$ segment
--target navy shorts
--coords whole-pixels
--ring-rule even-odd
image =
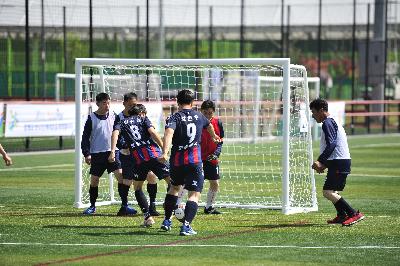
[[[215,165],[208,161],[203,161],[204,179],[211,180],[218,180],[220,179],[219,172],[219,165],[217,164]]]
[[[171,166],[171,184],[175,186],[184,185],[188,191],[192,191],[201,192],[203,188],[204,180],[204,174],[203,170],[202,163],[198,163],[196,164],[192,164],[180,166]]]
[[[149,171],[151,171],[157,176],[159,180],[163,179],[169,176],[170,175],[169,170],[169,166],[170,165],[161,163],[155,158],[150,159],[152,160],[147,161],[135,166],[136,168],[137,173],[137,177],[134,178],[134,180],[139,181],[145,181],[147,177]]]
[[[91,160],[90,173],[91,175],[101,177],[106,169],[108,173],[114,172],[116,170],[121,169],[121,164],[119,158],[119,151],[115,151],[115,162],[111,163],[108,160],[109,154],[110,156],[110,151],[106,152],[95,153],[91,154]]]
[[[120,153],[119,157],[121,162],[122,172],[123,177],[124,179],[133,180],[136,175],[137,177],[137,173],[135,161],[132,155],[125,155],[121,153]]]
[[[327,166],[328,170],[327,174],[323,188],[323,190],[324,190],[344,191],[343,190],[346,184],[346,180],[348,175],[350,174],[351,168],[351,160],[349,159],[337,159],[335,160],[328,160],[327,162]]]

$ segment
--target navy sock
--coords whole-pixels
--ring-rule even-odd
[[[123,184],[121,184],[121,190],[120,188],[121,192],[120,195],[122,203],[120,204],[123,206],[127,206],[128,204],[128,195],[130,187],[130,186]]]
[[[165,219],[170,219],[172,215],[173,211],[175,208],[176,202],[177,204],[178,197],[173,195],[167,194],[166,195],[164,204],[165,214]]]
[[[98,196],[98,187],[94,187],[90,186],[89,190],[90,200],[91,206],[95,206],[96,201]]]
[[[192,222],[195,217],[197,213],[198,208],[198,204],[196,202],[192,201],[187,201],[185,207],[185,224],[188,223],[192,223]]]
[[[337,201],[334,205],[334,206],[337,211],[337,216],[340,217],[344,217],[346,216],[346,212],[342,209],[340,202],[339,205]]]
[[[147,213],[149,208],[149,206],[146,197],[143,192],[144,191],[140,189],[135,191],[135,196],[139,206],[141,209],[143,213]]]
[[[356,211],[345,201],[343,197],[337,201],[335,205],[337,204],[349,217],[353,217],[356,213]]]
[[[158,188],[157,184],[147,184],[147,191],[149,195],[149,198],[150,204],[154,203],[156,199],[157,192],[157,188]]]

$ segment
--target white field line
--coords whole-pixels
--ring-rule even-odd
[[[57,164],[55,165],[49,165],[37,166],[25,167],[21,167],[17,168],[12,166],[8,168],[2,169],[0,169],[0,172],[15,171],[23,171],[36,169],[40,170],[41,168],[42,170],[55,171],[47,168],[59,168],[66,167],[70,167],[72,168],[67,170],[69,170],[73,169],[74,165],[75,164]],[[55,170],[59,170],[61,169],[57,169]],[[65,170],[64,168],[63,170]]]
[[[391,147],[400,146],[400,142],[395,142],[397,143],[382,143],[370,144],[354,145],[350,145],[350,148],[366,148],[383,147]]]
[[[145,245],[137,244],[139,245],[131,244],[116,244],[86,243],[51,243],[29,242],[2,242],[0,245],[15,246],[79,246],[112,247],[200,247],[214,247],[237,248],[252,248],[265,249],[274,248],[279,249],[283,248],[285,249],[289,248],[296,249],[400,249],[400,246],[389,246],[371,245],[349,246],[307,246],[285,245],[235,245],[225,244],[217,245],[207,244],[203,245],[187,244],[151,244]]]

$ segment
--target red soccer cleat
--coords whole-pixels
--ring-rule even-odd
[[[343,217],[339,216],[336,216],[335,218],[328,220],[327,221],[328,224],[341,224],[349,218],[347,215]]]
[[[364,214],[360,213],[362,212],[357,211],[357,212],[354,216],[350,217],[345,221],[341,224],[344,226],[350,226],[364,219],[365,218]]]

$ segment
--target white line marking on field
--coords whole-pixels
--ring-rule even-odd
[[[370,174],[357,174],[353,173],[355,174],[352,173],[351,176],[369,177],[390,177],[399,178],[400,176],[396,175],[386,175]]]
[[[366,148],[383,147],[393,147],[400,146],[400,143],[378,143],[374,144],[366,144],[354,145],[350,145],[351,148]]]
[[[46,165],[40,166],[22,167],[16,168],[12,167],[4,169],[0,169],[0,172],[13,171],[20,171],[36,169],[50,170],[47,168],[54,168],[69,167],[73,168],[74,166],[74,164],[58,164],[54,165]],[[58,168],[57,170],[59,170]]]
[[[25,242],[4,242],[0,244],[0,245],[19,246],[77,246],[86,246],[109,247],[217,247],[240,248],[257,248],[261,249],[274,248],[281,249],[279,248],[310,249],[400,249],[400,246],[371,246],[367,245],[355,246],[307,246],[285,245],[231,245],[227,244],[217,245],[207,244],[203,245],[183,244],[150,244],[146,245],[124,244],[118,244],[84,243],[49,243],[31,242],[33,243]]]

